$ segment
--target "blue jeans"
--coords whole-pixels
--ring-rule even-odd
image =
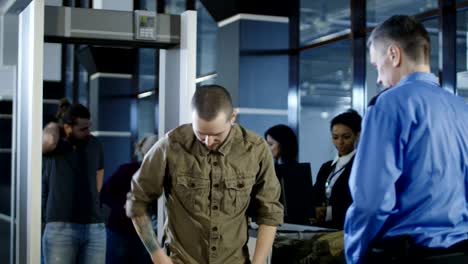
[[[46,225],[43,237],[43,245],[42,249],[44,258],[44,264],[105,264],[106,246],[106,230],[103,223],[91,224],[79,224],[60,222],[51,222],[46,224]]]
[[[132,235],[119,233],[113,231],[107,228],[107,235],[108,239],[107,243],[106,264],[126,264],[130,263],[143,264],[152,264],[150,254],[146,250],[143,244],[137,234]]]

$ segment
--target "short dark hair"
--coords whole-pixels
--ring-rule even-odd
[[[90,119],[90,113],[88,109],[84,106],[80,104],[76,103],[68,107],[63,113],[60,119],[60,121],[64,124],[72,125],[76,125],[77,123],[77,119],[79,118],[86,119]]]
[[[279,155],[284,163],[298,162],[298,143],[297,138],[293,130],[289,127],[283,124],[279,124],[272,127],[267,130],[264,135],[265,140],[268,134],[270,136],[280,144],[280,151]]]
[[[357,133],[361,132],[361,128],[362,118],[358,112],[352,109],[350,109],[345,112],[338,115],[333,118],[330,124],[330,129],[331,131],[336,124],[341,124],[346,126],[350,128],[353,132],[357,134]]]
[[[377,26],[372,32],[367,42],[367,46],[375,45],[378,42],[387,45],[386,48],[390,44],[389,41],[393,41],[397,42],[408,57],[414,61],[429,64],[430,54],[430,39],[427,31],[421,23],[417,21],[414,17],[405,15],[394,15]]]
[[[193,111],[196,111],[198,116],[206,121],[210,121],[216,118],[220,112],[225,112],[228,119],[233,112],[233,106],[231,97],[228,91],[223,87],[219,85],[205,85],[197,88],[193,96],[191,103]]]

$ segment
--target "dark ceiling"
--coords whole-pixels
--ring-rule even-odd
[[[91,75],[97,72],[115,73],[124,74],[135,74],[135,65],[137,65],[137,49],[129,48],[100,47],[100,46],[85,46],[76,51],[75,54],[80,63],[84,66],[90,75]]]

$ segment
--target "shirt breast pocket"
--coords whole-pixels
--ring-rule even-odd
[[[235,214],[246,210],[250,201],[250,196],[255,180],[254,176],[250,177],[242,176],[238,178],[228,179],[225,180],[225,188],[224,202],[223,206],[226,213],[231,214]]]
[[[181,205],[191,212],[198,213],[203,211],[207,209],[208,203],[210,180],[208,179],[190,177],[190,176],[181,175],[177,177],[176,184],[176,194],[180,201]]]

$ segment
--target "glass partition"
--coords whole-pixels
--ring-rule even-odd
[[[337,33],[342,33],[350,28],[350,1],[346,0],[336,0],[320,1],[300,0],[300,45],[304,46],[316,41],[322,37]]]
[[[306,162],[310,162],[314,179],[316,174],[323,163],[333,158],[335,154],[335,148],[331,142],[330,127],[330,121],[336,115],[350,108],[352,104],[351,48],[349,40],[346,40],[304,51],[300,56],[300,98],[301,106],[299,128],[300,156],[300,160]]]

